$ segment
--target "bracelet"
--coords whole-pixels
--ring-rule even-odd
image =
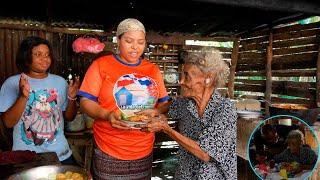
[[[75,98],[71,98],[68,94],[67,98],[72,101],[73,101],[77,100],[77,95]]]

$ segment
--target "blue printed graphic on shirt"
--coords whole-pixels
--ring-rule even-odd
[[[130,116],[134,114],[134,113],[143,109],[148,109],[153,108],[156,103],[158,99],[159,94],[158,87],[155,81],[151,78],[147,76],[134,73],[135,74],[127,74],[120,77],[116,83],[114,87],[114,97],[119,108],[125,116]]]
[[[59,129],[60,122],[62,116],[61,111],[57,105],[58,97],[57,89],[53,88],[54,89],[46,89],[34,91],[34,90],[30,93],[25,112],[22,117],[23,122],[21,125],[23,128],[22,135],[22,139],[26,144],[30,144],[34,143],[36,145],[40,145],[45,142],[49,143],[53,141]]]

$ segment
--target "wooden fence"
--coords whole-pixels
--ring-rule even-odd
[[[316,80],[318,80],[317,74],[320,70],[317,70],[319,47],[319,41],[320,23],[311,23],[313,24],[302,25],[298,24],[282,27],[275,27],[251,33],[251,34],[240,38],[238,42],[239,46],[235,43],[234,49],[238,49],[239,53],[232,58],[233,66],[236,66],[235,70],[234,89],[236,98],[241,94],[247,94],[255,96],[257,98],[265,98],[273,103],[290,103],[303,104],[309,107],[315,107],[317,100],[317,84]]]

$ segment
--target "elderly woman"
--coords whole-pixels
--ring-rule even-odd
[[[212,48],[204,48],[197,52],[189,52],[184,58],[185,62],[183,68],[180,81],[182,90],[181,94],[182,98],[175,99],[170,106],[168,114],[171,118],[178,120],[179,124],[178,128],[179,132],[171,128],[163,115],[152,119],[145,128],[149,131],[162,131],[168,135],[177,142],[180,146],[178,154],[179,161],[175,178],[184,180],[189,179],[237,179],[236,160],[236,123],[237,115],[235,105],[228,99],[221,96],[217,90],[218,87],[223,86],[228,75],[228,65],[223,61],[219,51]],[[155,115],[158,113],[165,113],[167,109],[163,107],[151,112],[144,112],[150,115]]]
[[[312,170],[316,163],[318,158],[316,153],[307,145],[304,145],[304,137],[303,133],[299,130],[292,130],[288,135],[287,140],[288,148],[281,153],[277,155],[275,155],[274,159],[276,163],[282,163],[285,165],[295,162],[299,164],[299,168],[295,170],[297,171],[308,170]]]

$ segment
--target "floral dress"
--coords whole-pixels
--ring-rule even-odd
[[[237,179],[237,168],[236,145],[236,125],[237,113],[234,104],[228,99],[223,97],[217,92],[212,94],[211,98],[206,107],[203,117],[199,117],[195,103],[192,99],[180,98],[174,100],[169,109],[169,117],[178,120],[179,125],[178,126],[180,133],[199,143],[201,149],[208,153],[211,157],[211,161],[207,163],[202,161],[190,153],[182,147],[178,150],[178,165],[175,177],[177,179],[189,180],[201,179],[205,180],[214,179]]]

